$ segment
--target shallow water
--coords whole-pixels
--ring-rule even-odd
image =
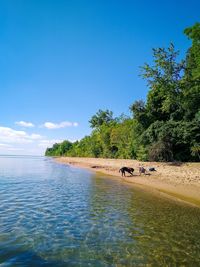
[[[125,185],[117,181],[98,176],[88,171],[55,163],[52,159],[41,157],[24,157],[0,156],[0,266],[141,266],[200,266],[200,209],[154,195]]]

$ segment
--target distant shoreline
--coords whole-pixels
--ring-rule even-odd
[[[59,157],[54,159],[61,164],[69,164],[78,167],[89,169],[89,170],[109,175],[116,177],[120,177],[123,182],[129,183],[133,185],[140,185],[144,186],[149,189],[158,190],[158,191],[186,202],[196,205],[200,207],[200,163],[185,163],[178,165],[171,163],[145,162],[140,162],[136,160],[116,159],[88,158],[68,157]],[[127,166],[135,168],[134,176],[121,177],[119,170],[123,166]],[[158,171],[155,172],[149,172],[150,175],[139,175],[138,169],[140,163],[144,168],[153,167]]]

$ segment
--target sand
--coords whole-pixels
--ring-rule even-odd
[[[86,168],[92,171],[99,172],[105,174],[109,176],[118,177],[123,182],[129,183],[131,185],[139,185],[151,190],[156,190],[174,198],[196,205],[200,207],[200,163],[169,163],[147,162],[140,162],[135,160],[117,159],[88,158],[71,157],[60,157],[55,160],[60,163],[72,165],[76,167]],[[119,169],[124,166],[131,167],[135,169],[133,177],[127,174],[127,176],[122,178]],[[139,166],[142,166],[147,169],[150,167],[153,167],[157,170],[154,172],[147,172],[145,176],[143,173],[140,177],[139,172]]]

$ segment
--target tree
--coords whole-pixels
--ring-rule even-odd
[[[60,155],[64,155],[68,153],[67,152],[72,148],[72,143],[70,141],[66,140],[64,141],[60,144],[60,146],[59,151]]]
[[[191,27],[185,29],[184,32],[188,37],[188,38],[192,40],[192,45],[189,49],[187,54],[186,63],[186,76],[190,76],[191,79],[198,79],[195,81],[199,82],[200,78],[200,23],[197,23]]]
[[[93,128],[99,128],[101,125],[106,124],[107,124],[114,121],[113,114],[113,112],[108,110],[108,109],[104,111],[100,109],[99,110],[95,115],[93,115],[89,122],[92,129]]]
[[[136,158],[136,152],[138,148],[138,141],[137,143],[138,137],[138,130],[137,132],[138,123],[137,121],[130,118],[124,118],[124,120],[114,126],[112,129],[110,137],[111,146],[114,147],[116,152],[115,157],[120,158],[125,158],[127,159],[132,158]]]
[[[193,26],[185,29],[184,33],[185,33],[192,42],[192,46],[188,49],[186,60],[186,66],[184,78],[183,82],[184,86],[184,92],[183,105],[185,112],[185,117],[187,120],[191,120],[195,115],[197,113],[200,111],[200,23],[197,23]]]
[[[136,119],[140,124],[144,126],[144,128],[147,128],[150,123],[147,114],[145,103],[143,100],[138,100],[140,101],[136,101],[130,106],[130,110],[132,111],[134,119]]]
[[[167,49],[163,48],[158,48],[153,50],[154,65],[145,64],[142,68],[141,76],[148,81],[146,82],[150,88],[147,98],[147,102],[145,107],[146,111],[146,115],[151,123],[157,120],[162,120],[166,121],[172,118],[178,120],[182,118],[182,108],[181,104],[182,92],[182,83],[181,83],[185,66],[185,61],[183,60],[177,63],[177,59],[179,52],[175,50],[174,45],[171,43]]]

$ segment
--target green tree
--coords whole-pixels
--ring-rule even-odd
[[[135,120],[128,118],[124,118],[121,122],[115,125],[112,129],[110,137],[110,141],[112,146],[114,147],[116,152],[115,157],[120,158],[124,158],[128,159],[132,158],[136,158],[136,152],[138,148],[138,144],[137,139],[138,141],[138,136],[137,132],[138,122]]]
[[[187,120],[191,120],[195,115],[197,113],[200,111],[200,23],[197,23],[193,26],[185,29],[184,33],[185,33],[192,42],[192,46],[188,49],[186,60],[186,66],[184,78],[183,82],[184,88],[184,99],[183,104],[185,112],[185,117]]]
[[[161,48],[153,49],[153,57],[154,65],[145,64],[142,68],[141,76],[146,79],[150,90],[147,97],[147,102],[145,106],[145,113],[150,123],[151,123],[157,120],[161,120],[166,121],[170,119],[174,119],[177,120],[181,119],[183,115],[181,102],[182,96],[182,81],[183,73],[185,66],[185,62],[186,61],[182,60],[178,63],[177,59],[179,52],[175,50],[174,45],[171,43],[167,49]]]
[[[145,103],[143,100],[138,100],[134,102],[130,107],[130,109],[133,114],[134,119],[136,119],[140,124],[146,128],[150,125],[150,122],[148,117],[146,108]]]
[[[64,141],[60,144],[60,148],[59,149],[60,155],[64,155],[68,153],[67,152],[71,149],[72,145],[72,143],[70,141],[66,140]]]
[[[108,109],[104,111],[100,109],[95,115],[93,115],[89,122],[92,129],[93,128],[98,128],[104,124],[107,124],[114,121],[113,114],[113,112],[108,110]]]

